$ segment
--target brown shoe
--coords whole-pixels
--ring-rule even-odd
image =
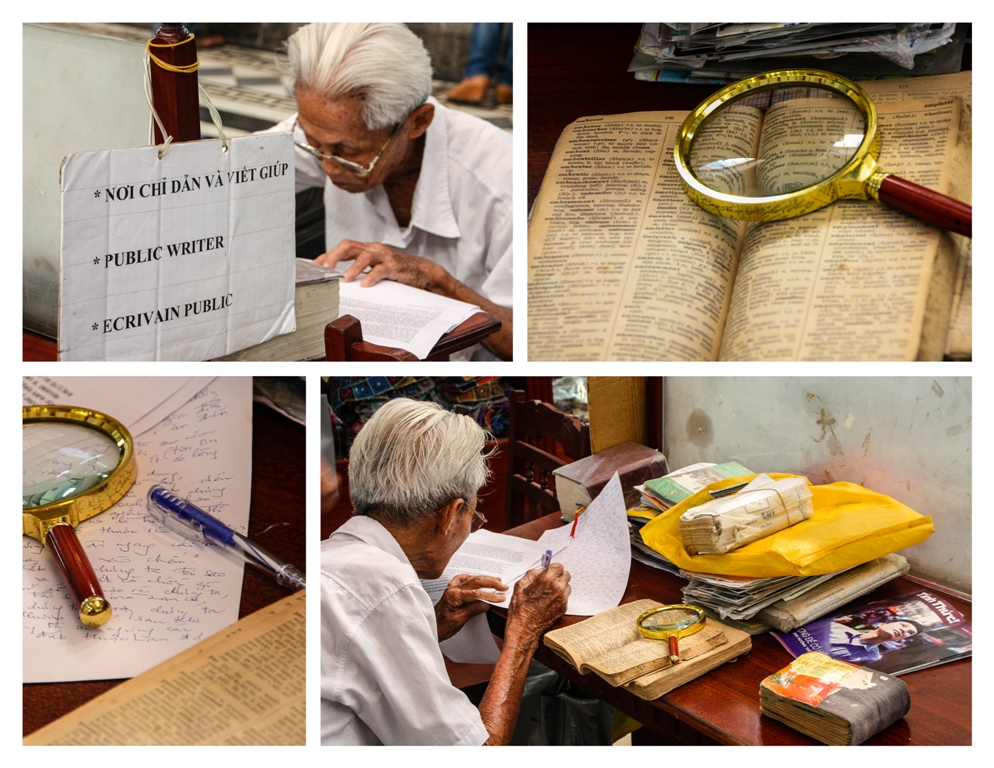
[[[497,104],[513,104],[513,87],[505,85],[499,84],[495,86],[495,95]]]
[[[490,79],[485,75],[478,75],[465,79],[446,94],[446,98],[451,101],[467,103],[481,103],[484,99],[489,89],[490,83]]]

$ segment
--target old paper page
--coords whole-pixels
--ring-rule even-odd
[[[148,672],[122,684],[24,739],[24,745],[259,745],[288,746],[305,744],[305,590],[252,614]]]
[[[928,289],[940,231],[890,208],[867,201],[843,201],[796,219],[752,225],[746,237],[721,348],[722,360],[914,360],[917,356]],[[933,102],[885,103],[877,108],[883,138],[879,165],[884,169],[940,192],[948,189],[959,116],[958,99]]]
[[[944,353],[961,360],[972,356],[972,239],[946,232],[941,237],[924,321],[919,360],[940,360]],[[972,71],[919,78],[873,81],[861,83],[877,104],[923,99],[958,98],[962,105],[956,150],[953,162],[953,170],[948,194],[956,199],[970,203],[972,199]]]
[[[673,164],[672,147],[685,113],[654,112],[584,118],[569,126],[560,139],[535,206],[528,232],[529,270],[529,360],[716,360],[744,225],[708,214],[689,200],[682,187]]]

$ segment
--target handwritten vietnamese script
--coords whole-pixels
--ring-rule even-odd
[[[218,378],[155,427],[134,439],[139,477],[127,495],[112,508],[80,524],[76,530],[114,612],[110,621],[102,629],[85,629],[78,619],[78,610],[61,581],[50,556],[38,541],[23,536],[23,624],[24,682],[46,682],[133,677],[229,625],[238,619],[243,565],[220,550],[195,543],[157,525],[145,510],[148,488],[158,483],[185,497],[241,533],[247,530],[251,481],[251,378]],[[133,386],[140,379],[121,379],[121,383]]]

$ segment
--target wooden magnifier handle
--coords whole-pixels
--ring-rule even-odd
[[[889,174],[881,182],[878,195],[880,202],[910,214],[923,221],[972,238],[972,206],[895,176]]]
[[[105,598],[96,575],[72,526],[65,524],[57,524],[48,529],[45,542],[53,557],[63,581],[69,589],[80,611],[80,620],[87,627],[96,628],[104,625],[111,617],[111,607]]]

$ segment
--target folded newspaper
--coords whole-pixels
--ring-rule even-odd
[[[811,517],[813,510],[812,494],[805,478],[789,478],[775,481],[767,475],[761,474],[735,495],[716,498],[686,511],[680,518],[680,532],[685,547],[690,554],[723,554],[770,535]]]

